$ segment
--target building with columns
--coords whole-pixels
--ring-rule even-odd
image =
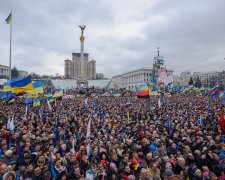
[[[3,65],[0,64],[0,76],[5,77],[9,77],[10,71],[10,67]]]
[[[23,70],[18,70],[19,74],[19,77],[24,77],[28,76],[28,72]]]
[[[121,74],[117,75],[112,77],[112,83],[115,83],[120,84],[124,87],[131,90],[135,90],[135,88],[137,84],[150,81],[152,76],[153,70],[149,68],[141,68]],[[171,70],[167,70],[167,76],[173,75],[173,71]]]
[[[176,75],[175,77],[174,75],[174,85],[187,86],[189,83],[191,75],[191,72],[189,71],[185,71],[181,73],[180,76]]]
[[[215,83],[225,84],[225,72],[212,71],[208,72],[195,72],[191,73],[190,71],[184,71],[186,72],[182,72],[179,76],[175,76],[174,79],[174,85],[188,86],[189,84],[190,78],[192,78],[194,82],[198,79],[200,80],[202,84],[206,86],[210,86],[210,82],[211,83],[217,84]]]
[[[64,74],[66,79],[75,79],[79,78],[79,77],[81,73],[81,54],[79,53],[72,53],[72,60],[68,59],[67,59],[63,62],[65,63],[64,70]],[[83,72],[85,77],[87,77],[87,79],[96,79],[96,61],[94,60],[90,60],[89,62],[89,55],[88,53],[84,53],[84,72]]]

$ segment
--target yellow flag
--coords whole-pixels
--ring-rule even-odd
[[[6,21],[6,24],[10,24],[10,23],[12,19],[12,13],[10,13],[10,14],[5,21]]]

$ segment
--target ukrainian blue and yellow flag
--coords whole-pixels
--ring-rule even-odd
[[[8,81],[4,83],[3,88],[4,93],[5,92],[9,91],[13,91],[13,87],[12,89],[10,82],[11,84],[11,81]]]
[[[44,93],[43,82],[44,81],[39,80],[41,81],[37,81],[33,82],[33,85],[34,89],[33,90],[27,91],[28,97],[31,96],[31,97],[34,96],[38,96],[38,94],[40,94]]]
[[[53,96],[53,98],[59,97],[63,96],[63,91],[60,89],[56,90],[56,91]]]
[[[34,99],[33,101],[33,105],[34,107],[39,106],[40,106],[40,100],[38,99]]]
[[[12,20],[12,13],[10,13],[10,14],[5,21],[6,21],[6,24],[10,24]]]
[[[116,91],[115,91],[111,93],[111,96],[117,97],[121,96],[121,93],[120,93]]]
[[[45,97],[46,97],[48,102],[53,102],[53,96],[51,92],[47,92],[45,95]]]
[[[45,95],[45,97],[49,98],[53,96],[52,93],[53,92],[46,92]]]
[[[155,87],[154,89],[153,87],[149,89],[149,96],[154,96],[159,94],[158,91],[159,90]]]
[[[32,83],[31,76],[28,76],[24,78],[18,78],[11,80],[11,83],[10,84],[13,89],[13,91],[17,93],[22,92],[26,92],[30,90],[33,90],[34,88]]]

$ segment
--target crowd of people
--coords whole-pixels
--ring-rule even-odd
[[[225,179],[225,137],[219,123],[221,111],[225,109],[218,99],[211,99],[209,104],[209,97],[190,92],[175,94],[168,96],[160,95],[151,97],[146,99],[133,96],[105,97],[77,97],[75,91],[66,91],[76,98],[69,99],[63,98],[51,103],[51,110],[46,102],[42,101],[40,107],[30,107],[29,111],[25,112],[26,106],[22,98],[17,97],[13,103],[7,103],[0,99],[0,136],[1,140],[0,147],[0,177],[4,180],[12,179],[37,180],[48,180],[52,179],[63,180],[135,180],[157,180],[162,179],[189,180]],[[8,128],[7,123],[9,119],[14,121],[14,129]],[[90,121],[90,134],[87,138],[87,130]]]

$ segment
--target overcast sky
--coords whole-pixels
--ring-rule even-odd
[[[0,64],[9,65],[9,25],[6,25],[5,21],[12,8],[13,14],[12,66],[16,66],[17,68],[41,74],[64,74],[64,60],[67,58],[71,59],[72,52],[80,52],[80,44],[79,40],[80,32],[78,25],[84,24],[87,26],[84,33],[85,37],[85,52],[89,54],[89,58],[96,60],[97,72],[103,73],[108,77],[141,67],[152,67],[153,59],[157,52],[157,47],[160,46],[160,53],[164,56],[167,68],[174,70],[176,75],[185,70],[205,72],[208,71],[222,71],[225,67],[225,12],[224,10],[225,4],[224,0],[126,0],[19,0],[0,0]]]

